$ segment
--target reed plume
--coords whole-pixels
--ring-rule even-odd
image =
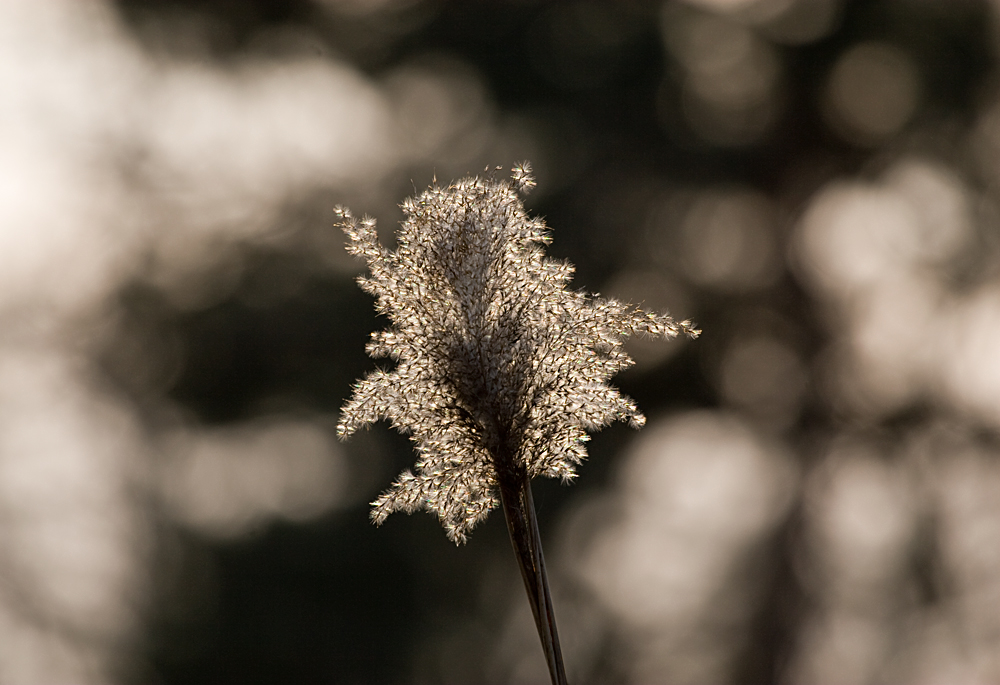
[[[683,332],[695,338],[699,332],[689,321],[677,322],[668,315],[646,312],[628,304],[567,289],[574,270],[569,263],[546,258],[542,247],[551,241],[544,222],[527,215],[520,197],[534,185],[528,163],[516,166],[510,179],[466,178],[442,189],[436,185],[402,204],[405,216],[397,235],[397,247],[393,252],[379,244],[374,218],[357,219],[345,208],[336,209],[349,239],[348,251],[367,260],[370,275],[359,278],[361,288],[376,297],[376,308],[391,324],[373,334],[366,351],[374,358],[388,357],[396,363],[392,370],[376,370],[354,385],[352,398],[344,405],[338,431],[343,437],[372,422],[388,419],[396,429],[409,435],[419,456],[413,470],[405,470],[391,487],[373,503],[372,520],[380,525],[391,512],[425,509],[438,516],[450,541],[464,544],[471,529],[501,504],[554,684],[566,682],[529,482],[536,475],[571,481],[586,453],[587,434],[620,419],[640,428],[646,420],[632,401],[607,383],[613,375],[633,364],[623,348],[624,339],[636,333],[668,338]]]

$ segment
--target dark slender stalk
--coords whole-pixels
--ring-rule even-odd
[[[529,478],[522,467],[513,471],[498,469],[500,495],[511,541],[527,592],[553,685],[568,685],[559,642],[552,602],[549,589]]]

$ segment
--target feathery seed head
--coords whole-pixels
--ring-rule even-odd
[[[467,177],[444,189],[435,186],[401,205],[406,217],[397,234],[397,250],[389,251],[379,244],[373,218],[358,220],[345,208],[337,208],[350,253],[366,258],[371,275],[359,278],[359,286],[376,297],[376,310],[390,319],[389,328],[373,333],[366,350],[373,358],[388,357],[397,362],[393,371],[375,370],[355,385],[353,395],[343,408],[337,433],[346,437],[360,427],[385,418],[412,439],[419,456],[413,471],[406,471],[373,505],[372,519],[380,524],[390,512],[424,509],[438,514],[449,538],[457,543],[498,504],[497,469],[524,470],[529,475],[573,479],[576,465],[586,456],[587,432],[623,419],[638,429],[646,420],[631,400],[607,384],[611,376],[633,364],[623,349],[624,339],[635,332],[668,338],[683,332],[695,338],[700,332],[688,321],[677,322],[667,315],[644,312],[627,304],[567,290],[574,269],[570,264],[544,257],[542,246],[550,241],[543,221],[528,217],[518,194],[534,186],[528,163],[514,167],[511,182]]]

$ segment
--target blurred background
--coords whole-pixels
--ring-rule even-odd
[[[535,490],[570,679],[576,684],[998,684],[1000,672],[1000,3],[983,0],[718,0],[598,2],[392,0],[0,0],[0,684],[546,683],[547,674],[501,516],[495,515],[457,549],[431,515],[392,516],[380,530],[368,524],[368,505],[414,457],[408,442],[382,424],[339,444],[333,430],[352,381],[375,366],[362,352],[369,332],[381,327],[333,220],[336,203],[375,216],[389,245],[405,198],[430,184],[529,159],[539,182],[526,204],[553,229],[552,255],[577,264],[576,286],[692,318],[705,330],[700,340],[629,344],[638,365],[616,379],[651,419],[640,433],[617,425],[597,435],[575,486],[536,481]]]

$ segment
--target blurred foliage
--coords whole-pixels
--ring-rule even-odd
[[[985,1],[855,0],[833,6],[829,27],[806,39],[788,39],[778,24],[724,21],[694,4],[650,2],[463,2],[292,0],[118,0],[116,8],[144,49],[165,59],[221,64],[301,55],[345,60],[377,81],[403,65],[458,62],[484,84],[491,122],[531,132],[540,186],[527,203],[553,230],[551,253],[577,265],[577,286],[599,291],[623,272],[646,269],[665,274],[685,317],[693,317],[706,334],[670,358],[628,371],[617,382],[649,416],[696,408],[734,408],[799,449],[805,469],[817,459],[815,446],[847,425],[862,425],[891,442],[928,422],[928,407],[919,401],[872,420],[836,410],[814,375],[833,336],[826,312],[785,265],[792,227],[810,197],[832,179],[848,175],[873,178],[906,150],[937,155],[967,171],[973,185],[986,185],[960,146],[996,79],[994,16]],[[517,581],[501,518],[495,516],[456,552],[429,516],[392,517],[380,531],[369,527],[367,504],[412,457],[406,440],[381,427],[350,449],[351,480],[358,493],[348,506],[309,523],[273,523],[247,537],[223,543],[164,523],[161,570],[146,643],[149,671],[140,676],[164,683],[321,683],[498,682],[514,677],[490,661],[509,611],[506,598]],[[283,239],[221,255],[209,270],[236,274],[217,300],[195,308],[180,306],[150,283],[132,282],[118,291],[119,320],[99,353],[101,368],[156,422],[157,398],[169,398],[203,425],[236,423],[266,414],[333,415],[369,363],[362,350],[368,333],[380,325],[353,279],[319,259],[312,240],[332,222],[334,201],[365,210],[365,197],[384,227],[399,217],[379,213],[437,175],[442,181],[456,163],[444,157],[433,169],[415,162],[393,170],[380,190],[336,186],[297,199],[277,218]],[[747,561],[761,585],[746,639],[727,675],[732,683],[788,682],[789,668],[814,600],[796,567],[805,544],[804,503],[798,499]],[[775,273],[757,282],[724,274],[714,281],[686,272],[679,226],[705,190],[758,192],[773,215]],[[823,98],[829,72],[848,48],[866,41],[882,41],[906,50],[918,75],[920,98],[903,126],[877,139],[854,138],[832,124]],[[757,101],[695,116],[699,88],[684,37],[729,31],[773,66],[765,124],[752,124]],[[759,334],[776,335],[805,379],[791,409],[755,415],[759,402],[724,377],[731,343]],[[601,490],[609,481],[616,455],[634,437],[621,426],[597,437],[574,489],[538,484],[539,515],[546,541],[570,501]],[[929,520],[911,561],[924,602],[945,591],[936,575],[933,521]],[[597,657],[586,682],[623,682],[629,677],[613,657]],[[679,31],[676,45],[663,37]],[[602,649],[619,649],[609,637]],[[508,165],[516,159],[484,160]]]

